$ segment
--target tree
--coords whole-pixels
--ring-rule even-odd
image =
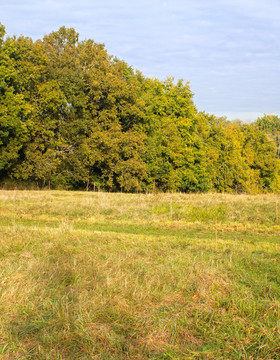
[[[35,183],[41,187],[47,186],[71,189],[89,189],[93,184],[109,191],[146,191],[155,188],[164,191],[204,192],[209,190],[231,192],[256,192],[279,191],[280,177],[279,120],[277,116],[265,115],[252,125],[244,125],[197,111],[189,83],[168,78],[164,81],[147,78],[124,62],[108,54],[103,44],[98,44],[91,40],[79,41],[79,36],[75,29],[63,27],[35,42],[26,37],[5,37],[5,27],[0,25],[0,178],[13,178],[16,182]]]

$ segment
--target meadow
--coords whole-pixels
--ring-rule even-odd
[[[0,359],[70,359],[97,360],[230,359],[259,360],[280,359],[280,203],[278,195],[180,194],[138,194],[56,191],[10,191],[0,190]]]

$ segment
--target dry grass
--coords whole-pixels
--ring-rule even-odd
[[[280,333],[280,277],[280,227],[276,213],[277,196],[271,195],[258,196],[159,194],[140,195],[47,191],[0,191],[0,353],[4,359],[205,359],[280,359],[279,337]]]

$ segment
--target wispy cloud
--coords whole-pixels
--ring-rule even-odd
[[[83,0],[47,0],[43,1],[27,0],[21,2],[17,0],[10,0],[1,4],[1,19],[10,35],[18,34],[39,38],[63,25],[76,28],[82,38],[91,38],[98,42],[105,43],[109,52],[123,59],[146,75],[162,78],[171,75],[189,80],[199,109],[211,112],[219,111],[238,112],[279,112],[279,79],[280,71],[279,60],[280,44],[279,40],[280,26],[280,0],[211,0],[144,0],[140,2],[135,0],[105,0],[101,1]]]

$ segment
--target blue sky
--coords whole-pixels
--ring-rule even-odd
[[[8,35],[23,35],[38,39],[62,26],[74,27],[80,35],[80,39],[90,38],[98,42],[104,43],[109,53],[123,59],[134,68],[142,71],[144,75],[161,79],[171,76],[189,81],[194,94],[194,100],[199,110],[233,119],[238,118],[245,121],[253,120],[265,113],[280,114],[280,0],[137,0],[74,0],[0,0],[0,20],[5,26]]]

